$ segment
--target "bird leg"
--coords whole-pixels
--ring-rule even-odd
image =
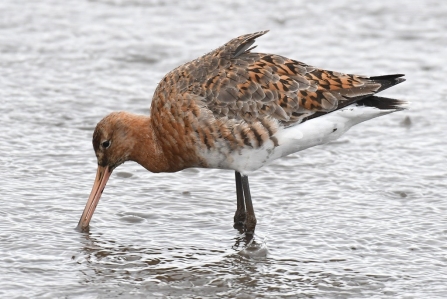
[[[241,175],[240,173],[236,171],[235,174],[236,187],[237,201],[237,209],[234,216],[234,228],[241,230],[243,228],[245,220],[246,220],[246,213],[244,199],[244,195],[243,191]]]
[[[253,236],[257,221],[255,215],[251,197],[248,179],[248,176],[242,175],[241,179],[242,181],[243,192],[244,194],[246,211],[245,228],[246,234],[249,234]]]
[[[235,174],[236,187],[237,199],[237,209],[234,216],[234,228],[238,229],[242,232],[243,228],[248,235],[253,235],[257,221],[255,215],[250,192],[248,177],[236,171]]]

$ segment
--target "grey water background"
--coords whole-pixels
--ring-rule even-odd
[[[447,298],[447,86],[445,82],[447,59],[447,1],[346,1],[155,1],[133,0],[71,1],[51,0],[1,0],[0,8],[0,298]],[[210,51],[236,36],[265,29],[272,30],[257,41],[257,51],[284,55],[318,67],[349,73],[372,75],[405,73],[408,81],[382,93],[413,102],[408,110],[372,120],[354,127],[338,141],[291,155],[257,171],[250,179],[258,225],[255,238],[269,253],[259,256],[246,253],[239,233],[231,227],[236,204],[233,171],[192,169],[173,174],[151,174],[135,163],[128,162],[117,169],[109,181],[92,221],[89,234],[74,231],[93,184],[97,166],[90,139],[96,123],[109,112],[119,110],[147,114],[154,89],[165,73],[177,66]]]

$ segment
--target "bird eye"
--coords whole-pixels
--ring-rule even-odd
[[[110,147],[111,143],[110,140],[105,140],[107,141],[103,141],[102,144],[101,144],[104,149],[108,149],[106,148]]]

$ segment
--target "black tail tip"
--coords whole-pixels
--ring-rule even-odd
[[[403,110],[407,108],[408,102],[406,101],[396,99],[381,97],[376,96],[373,96],[363,99],[357,103],[361,105],[378,108],[378,109],[383,110]]]
[[[404,74],[393,74],[391,75],[375,76],[368,78],[373,82],[380,83],[381,87],[375,92],[377,93],[382,91],[397,84],[401,83],[405,81],[404,77],[403,79]]]
[[[400,77],[404,77],[406,75],[404,74],[394,74],[390,75],[374,76],[370,77],[371,80],[378,81],[393,81],[398,79],[398,80],[398,81],[403,80],[405,81],[405,79]],[[397,78],[401,78],[399,79]]]

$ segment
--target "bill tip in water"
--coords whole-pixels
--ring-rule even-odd
[[[75,229],[76,231],[81,232],[88,232],[89,230],[89,226],[83,226],[79,223]]]

